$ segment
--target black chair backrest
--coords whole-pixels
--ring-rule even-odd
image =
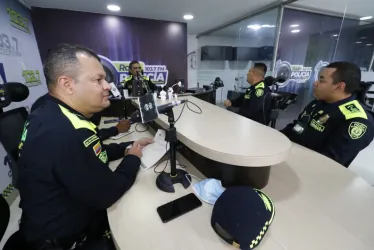
[[[15,185],[17,177],[18,169],[16,169],[16,164],[18,160],[18,147],[23,131],[25,122],[26,122],[28,115],[26,108],[22,107],[11,110],[5,112],[0,114],[0,142],[3,146],[11,162],[11,166],[13,181],[13,185]]]
[[[5,233],[8,226],[9,221],[10,217],[10,209],[8,204],[4,197],[0,195],[0,241],[1,241]]]
[[[361,82],[360,85],[360,89],[356,92],[356,96],[359,101],[364,104],[365,104],[366,100],[366,96],[371,87],[374,83],[372,82]]]

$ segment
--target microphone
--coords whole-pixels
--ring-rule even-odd
[[[6,107],[12,102],[21,102],[25,100],[29,95],[29,88],[25,85],[21,83],[15,82],[9,82],[4,84],[0,85],[0,108],[2,108]]]
[[[185,99],[183,100],[173,101],[170,103],[163,105],[157,106],[157,109],[159,113],[163,113],[177,106],[186,102],[187,100]],[[130,119],[131,123],[135,123],[140,121],[142,120],[142,116],[139,110],[135,111],[131,114]]]

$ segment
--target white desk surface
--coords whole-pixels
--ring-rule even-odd
[[[287,161],[271,168],[270,182],[264,190],[271,198],[275,204],[276,212],[274,220],[261,244],[257,249],[262,250],[374,250],[374,215],[374,188],[352,172],[326,157],[300,146],[293,144],[290,155]],[[156,211],[157,207],[187,194],[193,192],[191,187],[185,190],[181,185],[175,185],[176,192],[171,194],[163,192],[157,189],[155,182],[157,175],[150,169],[139,173],[134,185],[118,202],[108,209],[108,215],[111,228],[114,238],[120,250],[134,249],[141,250],[213,250],[234,249],[217,236],[210,225],[212,206],[206,204],[195,210],[165,224],[160,219]],[[133,133],[119,141],[134,140],[146,137],[153,137],[149,131],[144,133]],[[179,154],[178,158],[181,163],[187,165],[187,171],[200,177],[204,177]],[[110,163],[111,169],[115,168],[119,161]]]
[[[194,97],[191,96],[187,97],[180,97],[178,100],[186,99],[196,104],[202,109],[203,113],[199,114],[194,113],[185,107],[183,113],[175,126],[177,129],[177,136],[179,140],[192,150],[207,158],[220,162],[235,165],[249,167],[260,167],[278,164],[287,159],[291,147],[291,143],[289,139],[281,133],[269,127],[258,123]],[[160,115],[156,122],[165,129],[169,126],[167,115]],[[184,104],[173,108],[175,119],[178,118]],[[169,103],[169,100],[156,99],[157,106]],[[199,110],[189,102],[189,107],[193,110],[197,111]]]

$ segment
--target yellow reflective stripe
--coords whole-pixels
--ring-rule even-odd
[[[266,87],[264,86],[266,85],[262,82],[258,84],[255,86],[255,89],[262,88]]]
[[[357,100],[354,100],[347,103],[345,103],[339,106],[340,111],[342,112],[346,119],[347,120],[355,118],[361,118],[368,119],[367,115],[365,111]]]
[[[149,80],[149,77],[147,76],[143,76],[144,80]]]
[[[79,129],[84,128],[88,129],[92,131],[96,134],[96,129],[95,131],[96,125],[91,122],[87,121],[88,120],[83,120],[77,117],[77,115],[72,113],[67,109],[60,105],[59,106],[63,114],[67,117],[74,127],[75,129]]]
[[[126,80],[124,81],[128,81],[132,79],[132,75],[130,75],[124,79]]]

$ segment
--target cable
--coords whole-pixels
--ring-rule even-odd
[[[202,114],[202,109],[196,104],[188,100],[184,103],[184,104],[182,109],[178,117],[175,121],[174,124],[177,123],[178,120],[180,119],[183,112],[186,106],[187,106],[188,109],[194,113],[198,114]],[[199,111],[196,111],[192,109],[188,106],[188,103],[190,103],[194,105],[194,106],[198,108]]]
[[[154,169],[154,173],[159,174],[165,171],[166,168],[169,162],[170,158],[170,157],[169,155],[166,161],[166,163],[164,166],[163,170],[161,171],[157,171],[157,169],[160,165],[161,163],[165,162],[165,161],[161,161],[158,163],[157,164],[154,168],[153,171]],[[181,164],[177,164],[175,165],[179,166],[184,169],[185,167],[186,169],[186,166]],[[165,147],[166,153],[168,152],[167,146],[169,142],[168,141]]]
[[[149,130],[149,125],[147,124],[137,123],[135,126],[135,127],[136,132],[143,133],[141,132],[145,132]],[[144,130],[138,130],[137,128],[139,124],[145,125],[146,127],[146,129]]]

